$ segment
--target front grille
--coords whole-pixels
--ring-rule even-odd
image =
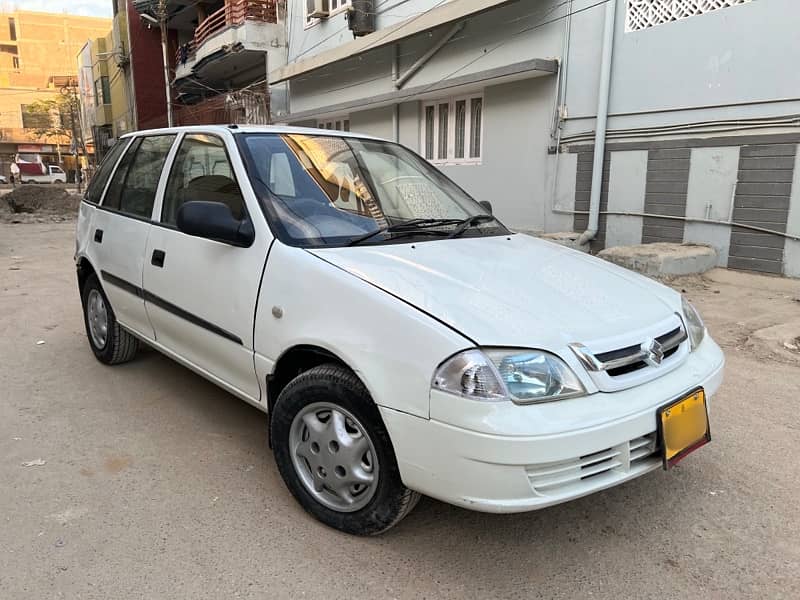
[[[635,355],[641,351],[641,345],[635,345],[594,355],[601,362],[606,363],[612,360],[622,359]],[[610,376],[614,377],[637,371],[648,366],[644,360],[639,361],[618,367],[609,369],[606,371]],[[680,336],[682,327],[678,327],[668,332],[655,338],[659,343],[663,345],[669,342],[673,338]],[[664,360],[670,357],[678,350],[680,343],[664,350]]]
[[[553,495],[585,486],[593,486],[605,479],[611,479],[627,474],[630,470],[643,464],[657,453],[656,435],[654,432],[610,448],[568,460],[528,466],[526,470],[532,488],[541,495]]]

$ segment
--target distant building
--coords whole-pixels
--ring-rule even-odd
[[[600,209],[595,235],[586,235],[595,251],[607,246],[656,242],[701,242],[715,246],[721,266],[800,276],[800,72],[792,62],[800,53],[800,3],[795,0],[566,0],[287,0],[288,65],[271,71],[271,84],[289,85],[291,110],[282,122],[328,128],[346,128],[400,141],[429,159],[479,200],[491,200],[496,214],[508,225],[527,232],[587,231],[591,205]],[[608,136],[604,151],[595,152],[598,123]],[[602,74],[609,74],[609,103],[603,112]]]
[[[42,125],[41,115],[33,114],[26,109],[34,102],[59,97],[62,86],[74,83],[76,74],[74,57],[86,40],[104,34],[112,24],[109,19],[27,11],[0,12],[0,173],[8,175],[9,165],[17,153],[40,155],[45,162],[56,163],[60,153],[67,169],[75,168],[68,157],[71,150],[68,140],[42,139],[33,132]]]
[[[113,18],[103,36],[89,39],[77,55],[84,137],[96,147],[98,158],[102,157],[115,140],[125,133],[139,129],[167,126],[166,97],[163,81],[163,66],[159,30],[142,21],[131,0],[109,0],[112,6]]]

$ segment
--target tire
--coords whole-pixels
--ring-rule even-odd
[[[132,360],[136,355],[139,345],[139,340],[121,327],[116,320],[113,310],[101,286],[96,274],[91,274],[85,282],[81,294],[85,326],[88,340],[95,357],[101,362],[108,365],[120,364]],[[105,315],[105,336],[101,336],[97,328],[102,322],[102,317],[95,321],[92,316],[98,316],[98,303],[102,303],[103,311]],[[95,329],[93,332],[93,324],[90,320],[94,322]]]
[[[335,364],[326,364],[311,369],[299,375],[282,390],[274,407],[270,425],[270,431],[275,460],[282,478],[293,495],[306,511],[328,526],[353,535],[377,535],[391,528],[406,516],[418,502],[420,495],[404,486],[401,480],[393,447],[378,410],[361,381],[350,370]],[[371,469],[372,483],[366,484],[357,483],[341,493],[356,499],[347,509],[335,505],[347,502],[328,489],[328,482],[338,485],[359,473],[365,475],[366,465]],[[324,418],[329,406],[344,417],[348,427],[330,427],[321,432],[305,426],[304,414],[317,424],[321,423],[318,417]],[[349,439],[355,440],[357,447],[368,446],[368,450],[355,462],[346,459],[350,446],[344,443]],[[313,440],[318,440],[317,453],[309,460],[299,455],[302,447],[307,455],[314,450]],[[320,460],[329,466],[339,462],[344,463],[319,473]],[[322,482],[323,489],[314,492],[311,481]],[[295,434],[303,429],[309,434],[307,441]],[[335,413],[331,410],[328,422],[333,422]],[[360,435],[352,433],[360,428]],[[358,456],[360,449],[350,456]],[[332,446],[337,440],[342,445]]]

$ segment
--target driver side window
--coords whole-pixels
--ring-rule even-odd
[[[164,224],[175,225],[179,208],[184,203],[190,201],[201,201],[220,202],[227,205],[236,219],[242,220],[246,213],[240,189],[236,181],[223,141],[215,136],[203,134],[189,134],[184,137],[171,170],[164,198],[161,220]]]

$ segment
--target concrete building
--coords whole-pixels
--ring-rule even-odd
[[[583,236],[595,251],[607,246],[663,241],[708,243],[718,249],[720,265],[800,277],[800,73],[787,64],[787,57],[800,56],[800,5],[794,0],[388,0],[289,0],[287,10],[288,65],[271,71],[271,85],[289,85],[290,112],[281,120],[295,124],[346,128],[397,140],[424,155],[480,200],[490,200],[498,217],[517,230],[543,232],[586,231],[593,207],[597,218],[596,234]],[[359,25],[356,39],[350,30],[351,24]]]
[[[70,152],[69,139],[43,139],[34,132],[42,125],[40,116],[29,112],[27,107],[37,101],[59,98],[62,86],[75,80],[76,71],[74,57],[87,38],[94,38],[108,30],[111,22],[107,19],[26,11],[0,12],[0,173],[8,176],[10,163],[17,153],[42,155],[44,161],[55,163]]]
[[[266,83],[269,64],[278,67],[286,64],[286,27],[282,17],[284,3],[272,0],[167,0],[166,5],[166,19],[174,124],[179,125],[243,122],[252,123],[269,123],[271,110],[279,110],[285,99],[278,90],[271,107]],[[133,0],[130,7],[144,17],[144,22],[153,24],[153,31],[157,33],[160,17],[158,3],[151,0]],[[160,37],[147,48],[159,55],[152,60],[162,66]],[[163,80],[163,73],[159,80],[152,79],[153,89]]]
[[[96,149],[97,157],[99,161],[116,138],[133,129],[134,121],[133,96],[130,78],[126,76],[124,66],[127,59],[127,39],[117,44],[113,31],[109,31],[106,36],[87,41],[78,57],[78,76],[82,115],[81,122],[84,139]]]
[[[120,135],[139,129],[162,127],[167,125],[167,102],[163,76],[162,55],[159,30],[141,17],[132,0],[109,0],[112,4],[113,18],[104,35],[87,41],[78,56],[84,136],[93,142],[100,158]],[[174,34],[171,38],[174,49]]]

